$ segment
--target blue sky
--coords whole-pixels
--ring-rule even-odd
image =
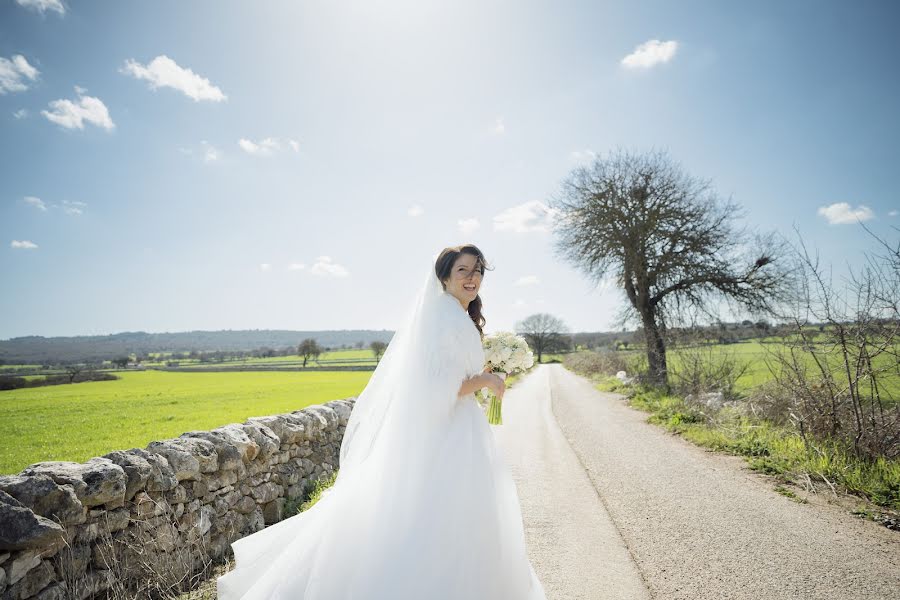
[[[0,338],[205,329],[394,329],[434,255],[443,247],[470,241],[479,245],[494,265],[482,288],[488,332],[507,328],[533,312],[552,312],[577,331],[607,330],[624,298],[616,289],[593,286],[583,274],[556,258],[543,210],[567,173],[584,161],[615,148],[665,149],[693,175],[711,179],[718,192],[745,206],[747,225],[789,234],[794,225],[834,265],[860,264],[863,250],[875,248],[853,217],[889,238],[896,228],[900,85],[895,2],[629,2],[511,1],[83,2],[47,0],[0,0],[0,277]]]

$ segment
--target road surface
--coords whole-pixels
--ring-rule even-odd
[[[627,407],[618,395],[599,392],[588,381],[555,364],[539,366],[508,391],[504,399],[504,425],[493,428],[500,448],[516,480],[531,559],[550,600],[593,599],[753,599],[831,599],[836,600],[900,598],[900,534],[856,517],[837,507],[800,504],[773,491],[771,482],[747,469],[741,458],[708,452],[645,422],[647,414]]]

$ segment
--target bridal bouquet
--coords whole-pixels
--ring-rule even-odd
[[[507,375],[522,371],[532,367],[534,363],[533,355],[525,339],[511,332],[501,332],[484,337],[483,346],[485,353],[486,365],[491,372],[503,374],[504,380]],[[490,398],[487,414],[488,422],[492,424],[502,424],[501,408],[501,400],[488,390]]]

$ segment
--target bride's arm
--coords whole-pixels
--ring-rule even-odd
[[[486,370],[486,371],[472,377],[463,381],[458,393],[459,396],[468,394],[485,387],[490,388],[498,397],[502,398],[505,388],[505,381],[497,375]]]
[[[468,379],[464,380],[459,390],[458,395],[465,395],[471,393],[488,386],[487,379],[487,373],[481,373]]]

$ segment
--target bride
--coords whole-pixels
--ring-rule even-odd
[[[487,264],[482,252],[472,244],[443,249],[437,258],[365,389],[359,394],[342,440],[339,469],[335,483],[312,508],[231,543],[237,567],[217,580],[217,599],[221,600],[544,600],[544,591],[526,555],[520,507],[514,482],[496,447],[493,433],[473,393],[486,386],[502,396],[506,388],[501,378],[484,370],[482,301],[478,294]]]

